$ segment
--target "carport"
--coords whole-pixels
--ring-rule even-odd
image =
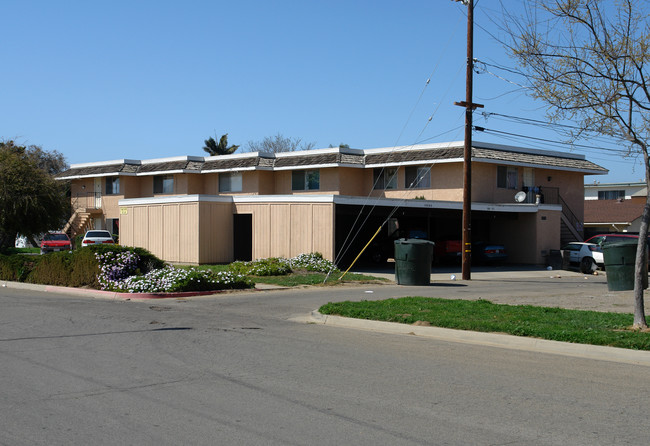
[[[382,224],[386,223],[358,261],[365,263],[381,263],[391,256],[394,239],[412,237],[423,238],[434,241],[445,239],[461,239],[462,227],[462,203],[457,202],[410,199],[406,200],[375,198],[364,199],[355,197],[335,196],[335,247],[336,259],[340,267],[349,265],[368,242]],[[558,249],[560,242],[560,222],[561,206],[552,204],[500,204],[472,203],[472,240],[501,243],[505,245],[511,262],[525,264],[543,264],[550,249]]]

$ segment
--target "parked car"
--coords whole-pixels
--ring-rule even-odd
[[[594,243],[600,245],[601,247],[606,244],[617,243],[638,242],[638,234],[618,233],[609,233],[607,234],[601,234],[595,235],[584,241],[590,243]]]
[[[484,264],[488,264],[501,263],[506,261],[508,256],[504,245],[496,243],[491,243],[479,241],[472,244],[472,259],[475,263]]]
[[[564,257],[569,264],[573,266],[577,266],[581,272],[586,274],[593,273],[599,266],[604,267],[604,258],[601,246],[594,243],[580,242],[571,242],[561,248],[565,256]]]
[[[52,232],[44,235],[40,245],[40,250],[41,254],[45,254],[51,252],[69,250],[72,248],[70,239],[67,234],[63,233],[56,233]]]
[[[115,242],[110,232],[106,230],[91,230],[87,231],[82,241],[82,245],[83,247],[95,244],[114,244]]]
[[[434,263],[460,263],[462,259],[462,241],[455,239],[440,239],[435,241],[434,252]]]

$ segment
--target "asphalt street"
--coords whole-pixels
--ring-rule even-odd
[[[476,276],[471,282],[438,279],[429,287],[365,285],[226,293],[205,297],[156,300],[126,300],[70,295],[7,287],[0,287],[0,390],[0,445],[174,444],[301,445],[325,444],[576,445],[647,444],[646,408],[650,367],[639,365],[477,345],[294,321],[329,301],[369,299],[409,295],[517,300],[539,304],[558,301],[569,307],[583,305],[625,311],[628,297],[607,292],[603,277],[538,271],[514,274],[509,278]]]

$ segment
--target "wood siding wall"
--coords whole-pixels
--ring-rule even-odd
[[[303,253],[320,252],[326,259],[334,260],[334,203],[279,203],[245,204],[235,204],[235,211],[239,214],[252,214],[253,222],[253,259],[258,259],[270,257],[282,257],[289,258]]]

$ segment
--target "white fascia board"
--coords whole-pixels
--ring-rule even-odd
[[[95,174],[82,175],[78,175],[61,178],[55,178],[55,180],[62,180],[60,181],[69,180],[84,179],[101,177],[122,176],[136,176],[136,174],[134,173],[112,172],[107,173]]]
[[[590,183],[585,183],[584,187],[587,189],[588,188],[600,189],[604,190],[610,188],[620,189],[622,187],[638,187],[642,188],[646,187],[646,183],[642,182],[631,182],[627,183],[600,183],[596,184]]]
[[[215,173],[234,172],[232,173],[244,171],[265,170],[274,170],[271,168],[262,168],[255,166],[252,167],[236,168],[221,169],[201,170],[200,172],[201,174],[210,173]]]
[[[77,168],[93,167],[110,165],[123,164],[127,164],[140,165],[142,161],[138,160],[126,159],[119,160],[104,161],[96,162],[83,163],[73,164],[70,165],[70,169]]]
[[[285,203],[289,202],[294,203],[329,203],[336,202],[336,197],[338,196],[327,194],[299,194],[295,195],[235,195],[231,196],[235,203]]]
[[[333,203],[343,205],[364,205],[431,209],[439,209],[462,210],[463,202],[405,199],[395,199],[372,197],[358,197],[323,194],[277,195],[226,195],[222,196],[210,195],[181,195],[125,199],[119,200],[118,206],[134,206],[181,203],[207,202],[262,203]],[[472,210],[477,211],[505,212],[514,213],[535,213],[541,210],[561,211],[561,205],[545,204],[541,205],[517,203],[510,204],[496,203],[472,203]]]
[[[167,204],[179,203],[210,202],[232,202],[232,196],[226,196],[204,195],[195,194],[191,195],[174,195],[155,197],[150,197],[127,199],[118,200],[118,206],[135,206],[144,205]]]
[[[137,176],[152,176],[163,175],[176,174],[193,173],[200,174],[201,172],[202,171],[198,170],[178,169],[176,170],[159,171],[149,172],[145,172],[134,174]]]
[[[301,150],[290,152],[283,152],[275,153],[275,158],[282,158],[301,157],[307,155],[318,155],[336,153],[342,153],[357,154],[362,155],[363,153],[358,149],[341,149],[338,147],[333,148],[316,149],[306,150]]]
[[[231,160],[232,159],[238,159],[255,158],[259,157],[264,158],[271,158],[269,159],[275,158],[275,154],[267,152],[248,152],[244,153],[237,153],[225,155],[220,155],[208,156],[201,159],[206,162],[227,159]]]
[[[463,202],[428,200],[404,199],[398,199],[371,197],[360,197],[342,196],[338,195],[333,197],[336,204],[349,205],[383,206],[417,208],[462,210],[463,206]],[[535,213],[540,210],[561,211],[562,207],[558,204],[539,204],[541,205],[518,203],[484,203],[472,202],[471,209],[475,211],[509,212],[522,213]]]
[[[164,162],[185,161],[204,161],[204,157],[196,156],[177,156],[176,157],[172,157],[160,158],[143,160],[139,163],[143,164],[152,164]]]

